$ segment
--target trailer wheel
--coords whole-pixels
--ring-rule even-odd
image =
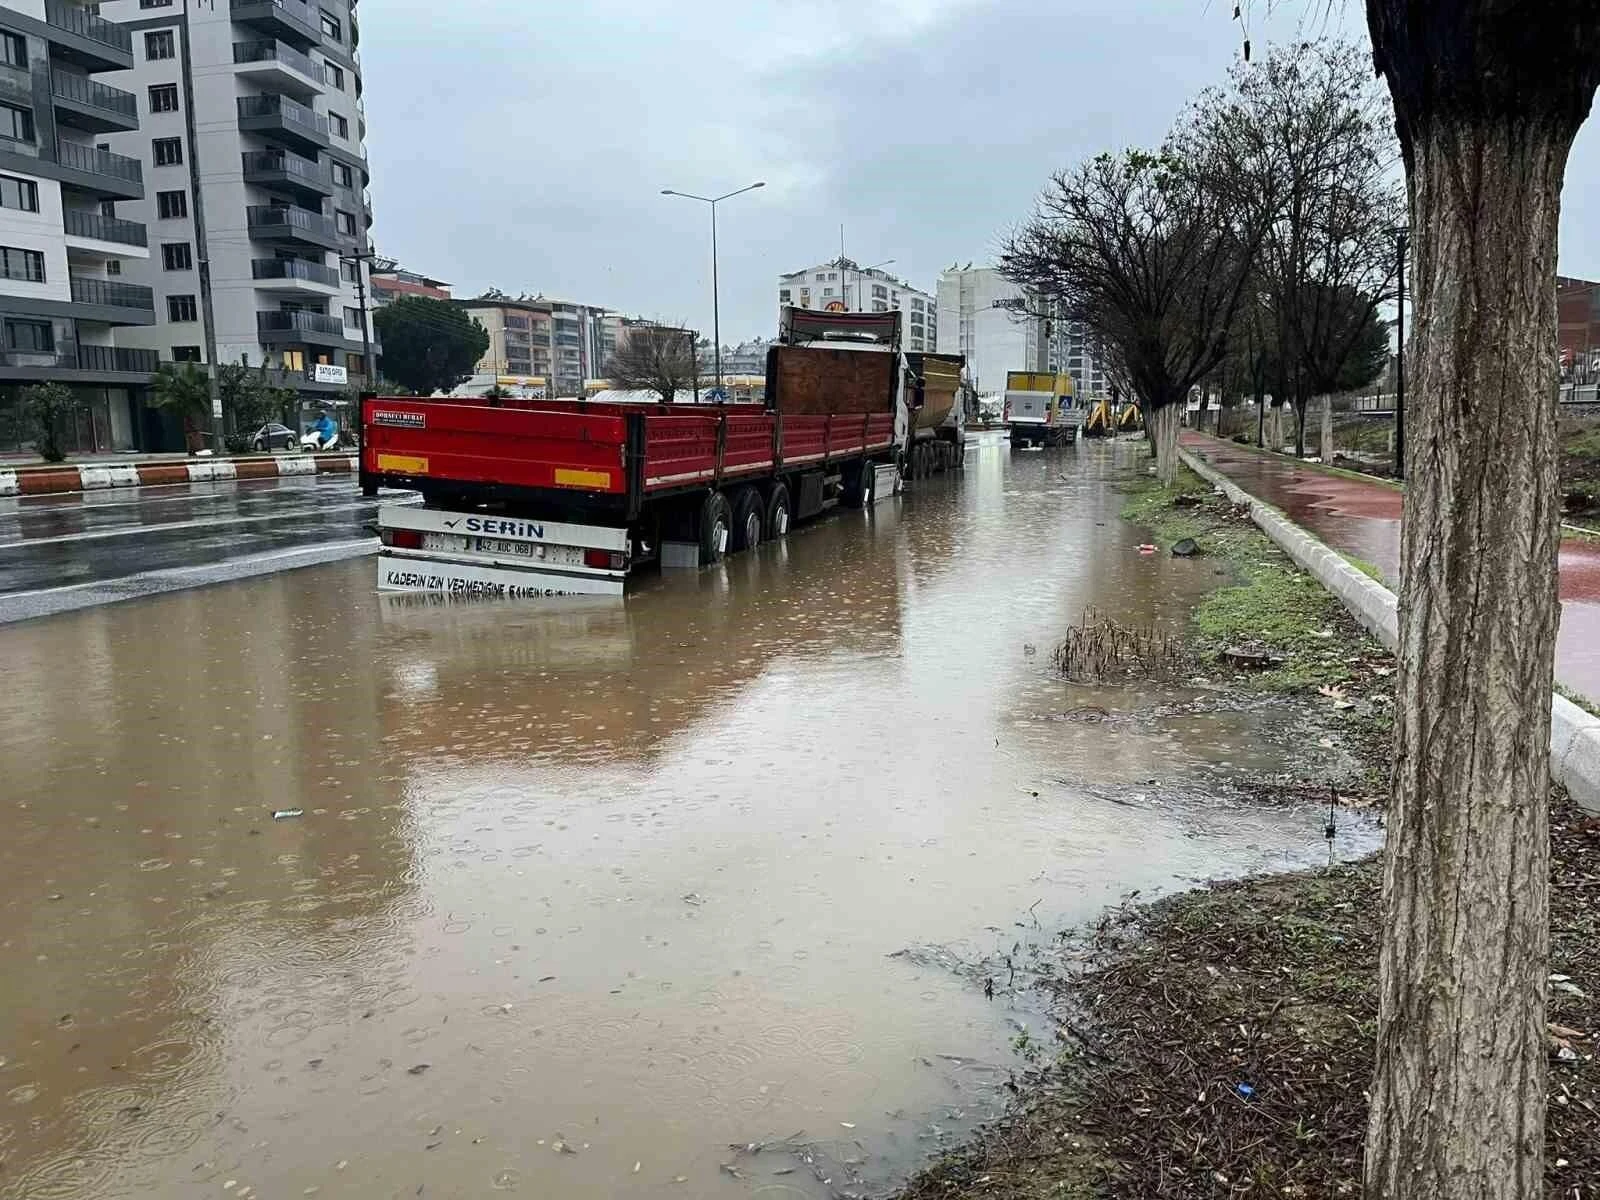
[[[763,539],[763,512],[760,496],[754,487],[745,486],[735,493],[732,508],[730,547],[733,552],[755,549]]]
[[[728,502],[721,493],[713,491],[707,494],[701,506],[698,529],[701,565],[713,565],[721,560],[727,548],[731,529],[731,518]]]
[[[764,531],[764,535],[767,540],[779,540],[787,535],[791,519],[791,507],[788,489],[781,481],[773,485],[767,501]]]
[[[845,477],[842,499],[842,503],[847,507],[855,509],[865,508],[871,504],[876,471],[872,462],[863,461],[853,466]]]

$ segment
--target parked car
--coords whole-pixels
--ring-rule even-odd
[[[261,427],[254,435],[250,443],[253,451],[262,452],[281,449],[286,450],[298,449],[300,438],[296,432],[281,424],[270,423]]]

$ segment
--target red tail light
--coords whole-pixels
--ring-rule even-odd
[[[596,569],[609,570],[620,570],[624,568],[626,563],[626,556],[620,552],[610,552],[598,549],[586,549],[584,555],[585,566]]]
[[[419,550],[423,548],[423,535],[420,531],[403,529],[383,530],[382,539],[385,544],[401,548]]]

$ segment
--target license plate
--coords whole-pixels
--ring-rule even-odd
[[[581,547],[550,545],[541,542],[467,536],[455,534],[430,532],[423,535],[422,546],[424,550],[458,554],[469,553],[508,558],[527,559],[554,566],[582,565],[584,552]]]

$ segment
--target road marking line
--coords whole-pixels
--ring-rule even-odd
[[[243,516],[221,519],[201,519],[120,526],[114,529],[81,531],[76,533],[0,542],[0,551],[45,545],[202,528],[221,528],[284,519],[315,516],[338,511],[376,507],[377,500],[364,499],[344,504],[307,509],[279,510],[257,516]]]

